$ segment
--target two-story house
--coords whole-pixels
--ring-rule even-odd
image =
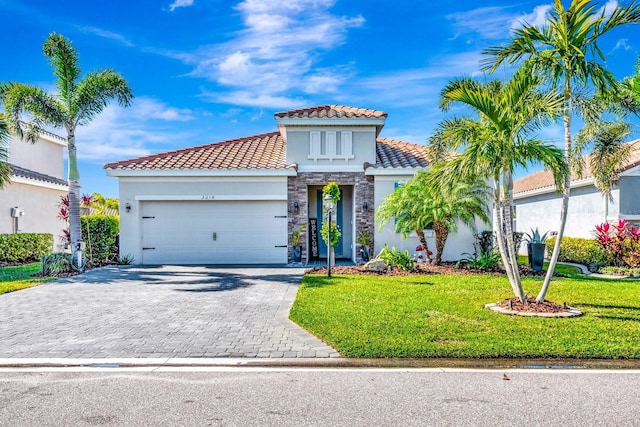
[[[379,137],[388,115],[381,111],[333,105],[325,105],[276,113],[277,131],[111,163],[104,165],[108,175],[119,179],[121,225],[120,242],[121,255],[133,255],[136,264],[283,264],[292,261],[292,249],[289,237],[294,230],[306,224],[301,235],[303,261],[326,257],[326,248],[319,235],[322,219],[322,187],[330,181],[338,182],[341,192],[335,218],[342,233],[340,245],[336,249],[336,257],[360,262],[360,248],[356,241],[359,232],[364,231],[374,236],[376,253],[386,244],[414,253],[418,241],[413,235],[405,241],[389,224],[380,231],[374,221],[375,208],[401,183],[408,180],[420,169],[428,167],[423,146]],[[450,237],[443,259],[459,259],[462,252],[473,252],[471,231],[461,228],[459,235]]]
[[[66,224],[58,218],[59,206],[62,197],[68,193],[67,181],[63,178],[64,170],[64,151],[67,144],[66,139],[48,132],[41,132],[39,140],[34,143],[25,142],[14,136],[10,136],[8,147],[8,162],[12,169],[10,182],[0,189],[0,233],[4,234],[19,233],[51,233],[54,237],[54,246],[58,247],[62,243],[61,238]]]

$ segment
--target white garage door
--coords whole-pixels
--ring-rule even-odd
[[[287,262],[287,206],[285,201],[145,201],[141,203],[142,251],[142,264],[283,264]]]

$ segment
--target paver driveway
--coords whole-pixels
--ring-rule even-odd
[[[182,266],[156,267],[108,267],[87,272],[83,275],[0,296],[0,358],[105,358],[156,357],[340,357],[336,351],[289,320],[288,313],[302,275],[301,269],[188,267]]]

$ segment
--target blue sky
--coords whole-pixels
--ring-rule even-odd
[[[0,0],[0,14],[3,24],[0,41],[4,53],[0,73],[0,80],[34,84],[53,90],[54,77],[40,47],[50,32],[59,32],[72,40],[79,53],[83,72],[108,67],[116,69],[127,79],[136,94],[132,107],[124,109],[112,104],[91,124],[76,131],[83,192],[99,191],[106,196],[117,197],[117,180],[107,177],[102,167],[107,162],[276,130],[273,113],[292,108],[333,103],[382,110],[389,114],[382,136],[423,144],[444,115],[438,108],[438,93],[448,80],[460,76],[482,76],[478,71],[481,50],[504,42],[518,22],[541,23],[552,2],[491,0],[478,1],[298,0],[184,0],[138,1]],[[606,66],[620,78],[631,75],[640,49],[639,26],[628,26],[612,32],[600,44],[607,57]],[[542,136],[559,143],[562,133],[558,127],[545,130]],[[504,78],[504,69],[496,75]]]

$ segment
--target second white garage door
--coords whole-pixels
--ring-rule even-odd
[[[283,201],[145,201],[141,203],[142,255],[142,264],[285,264],[287,260],[287,204]]]

